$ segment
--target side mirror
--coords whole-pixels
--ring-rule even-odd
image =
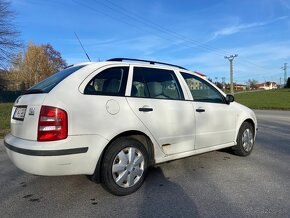
[[[235,101],[234,96],[230,94],[227,94],[226,97],[226,101],[229,105],[230,103]]]

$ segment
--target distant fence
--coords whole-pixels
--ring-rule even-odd
[[[0,103],[4,103],[13,102],[22,94],[22,91],[0,91]]]

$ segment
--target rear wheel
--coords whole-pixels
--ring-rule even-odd
[[[120,138],[111,143],[105,153],[102,163],[101,176],[103,185],[107,190],[113,194],[118,195],[127,195],[134,192],[140,188],[144,181],[146,174],[148,166],[148,154],[146,149],[142,143],[135,139],[131,138]]]
[[[233,147],[234,153],[240,156],[247,156],[252,152],[254,145],[254,130],[253,125],[247,122],[244,122],[241,126],[238,134],[237,141],[237,145]]]

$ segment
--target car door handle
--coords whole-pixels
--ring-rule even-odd
[[[199,112],[200,113],[201,112],[205,112],[205,109],[199,108],[195,110],[197,111],[195,112]]]
[[[146,107],[139,108],[139,111],[142,112],[149,112],[153,111],[153,108],[147,107]]]

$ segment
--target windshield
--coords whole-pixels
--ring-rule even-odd
[[[47,93],[49,92],[59,83],[67,77],[76,71],[80,69],[86,65],[82,65],[80,66],[76,66],[70,67],[56,73],[44,80],[38,83],[27,90],[24,94],[45,93]]]

